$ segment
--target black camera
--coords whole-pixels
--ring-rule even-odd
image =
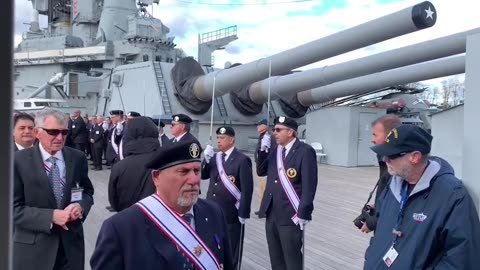
[[[354,225],[360,229],[361,229],[363,225],[369,217],[375,215],[375,209],[368,205],[365,205],[362,209],[361,213],[358,217],[353,220]]]

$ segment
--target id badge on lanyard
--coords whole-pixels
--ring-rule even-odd
[[[399,229],[401,222],[402,222],[405,205],[408,199],[408,186],[406,182],[405,181],[403,185],[402,186],[401,198],[399,211],[396,224],[392,231],[394,235],[391,246],[384,256],[383,260],[387,267],[390,267],[398,256],[398,252],[396,251],[394,247],[398,240],[398,238],[402,238],[403,234]]]

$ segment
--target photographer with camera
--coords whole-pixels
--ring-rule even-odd
[[[386,163],[381,159],[384,157],[377,155],[380,172],[379,179],[371,192],[365,205],[363,206],[361,214],[353,221],[355,226],[359,228],[361,232],[368,233],[375,230],[378,218],[375,212],[375,208],[378,204],[378,199],[388,183],[390,178]],[[372,122],[372,143],[375,145],[384,144],[387,136],[393,128],[400,126],[401,122],[400,118],[394,115],[384,115]],[[367,203],[369,203],[375,191],[376,191],[375,202],[374,206]]]
[[[461,181],[455,176],[453,168],[443,159],[430,156],[432,136],[420,127],[412,125],[401,125],[390,132],[386,139],[386,143],[370,147],[373,151],[382,156],[388,167],[388,171],[392,176],[387,187],[378,199],[380,203],[376,208],[378,219],[376,230],[365,255],[364,269],[388,269],[393,270],[416,269],[455,269],[470,270],[477,269],[480,264],[480,225],[477,212],[472,199]]]

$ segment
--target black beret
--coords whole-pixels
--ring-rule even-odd
[[[139,113],[134,111],[129,111],[131,112],[128,112],[127,116],[132,117],[139,117],[142,115],[140,114]]]
[[[200,156],[202,151],[201,146],[196,142],[188,141],[190,142],[180,142],[167,145],[161,148],[156,151],[153,157],[145,166],[150,169],[161,170],[177,165],[185,163],[194,162],[201,162]]]
[[[278,116],[280,117],[276,117],[274,123],[275,125],[280,124],[278,125],[283,125],[296,131],[297,131],[298,127],[298,124],[294,119],[285,117],[283,116]]]
[[[165,123],[164,122],[160,120],[159,125],[159,126],[163,128],[164,126],[165,128]]]
[[[192,121],[192,120],[188,115],[182,114],[176,114],[172,116],[172,121],[179,122],[187,123],[191,123]]]
[[[235,132],[233,128],[229,126],[222,126],[218,128],[216,132],[217,135],[227,135],[233,137],[235,137]]]
[[[259,121],[255,124],[258,126],[259,125],[267,125],[267,119],[263,119]]]
[[[122,115],[125,113],[121,110],[111,110],[110,113],[110,115]]]
[[[431,144],[433,137],[426,131],[420,127],[413,125],[405,124],[393,129],[387,136],[386,140],[384,144],[379,144],[371,147],[372,150],[381,156],[396,156],[398,157],[411,152],[418,151],[424,154],[430,153],[431,148]]]

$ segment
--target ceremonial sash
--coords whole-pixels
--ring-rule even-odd
[[[168,237],[189,260],[195,264],[196,269],[209,270],[215,269],[219,270],[221,267],[214,254],[195,232],[190,225],[185,222],[179,215],[172,210],[155,194],[145,198],[135,204],[154,224],[157,227]]]
[[[116,126],[113,130],[111,137],[111,144],[116,154],[119,155],[120,160],[122,160],[124,159],[123,152],[123,138],[120,142],[119,146],[116,145],[115,140],[116,130]]]
[[[116,154],[120,153],[119,152],[119,149],[115,142],[115,140],[116,126],[112,131],[111,140],[111,144]]]
[[[292,185],[286,173],[283,162],[282,152],[282,148],[281,146],[277,146],[277,154],[276,156],[277,170],[281,185],[291,205],[295,212],[294,216],[291,218],[293,222],[297,225],[298,225],[299,220],[297,216],[298,212],[299,203],[299,199],[297,194]]]
[[[220,152],[219,151],[216,155],[216,161],[217,171],[219,176],[222,181],[222,182],[227,190],[227,191],[238,201],[234,204],[238,211],[240,205],[241,192],[240,191],[235,184],[230,181],[224,170],[223,163],[223,158]]]

